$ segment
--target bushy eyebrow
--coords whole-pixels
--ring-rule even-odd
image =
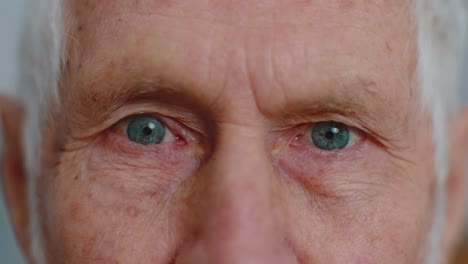
[[[203,106],[195,93],[190,93],[190,89],[184,89],[176,84],[168,81],[162,80],[136,79],[124,80],[121,82],[110,82],[104,78],[98,78],[91,82],[85,82],[86,86],[77,87],[78,92],[71,93],[68,100],[75,106],[70,109],[73,113],[76,122],[81,123],[79,127],[89,127],[96,126],[102,123],[114,113],[128,105],[135,103],[149,103],[161,112],[160,114],[174,117],[190,119],[194,123],[194,117],[203,115]]]
[[[375,136],[387,140],[395,136],[394,131],[394,127],[401,127],[393,115],[394,110],[382,111],[375,105],[365,104],[366,101],[361,99],[347,100],[347,98],[326,97],[327,98],[316,98],[309,100],[308,104],[299,103],[288,111],[281,115],[279,119],[281,124],[292,125],[324,121],[332,121],[341,122],[351,126],[355,127]],[[366,99],[371,101],[371,98]]]
[[[380,74],[361,72],[367,69],[349,69],[349,64],[337,68],[333,67],[316,73],[312,76],[305,74],[307,80],[293,80],[289,78],[281,79],[282,91],[272,87],[270,82],[253,83],[251,89],[256,90],[253,94],[258,109],[266,119],[273,123],[290,125],[315,121],[319,118],[329,118],[340,117],[344,121],[349,120],[384,138],[398,138],[408,125],[412,102],[410,94],[415,88],[409,80],[387,82]],[[172,67],[170,71],[164,65],[171,62],[157,58],[136,57],[126,58],[126,64],[113,64],[111,59],[107,64],[96,60],[96,58],[88,58],[87,65],[79,72],[70,72],[70,76],[79,76],[70,81],[75,87],[68,91],[73,91],[71,99],[75,104],[73,111],[78,111],[81,116],[80,123],[92,125],[100,122],[110,113],[133,101],[145,100],[175,113],[190,113],[208,121],[221,111],[226,111],[226,104],[235,99],[227,97],[216,98],[219,93],[207,87],[215,88],[220,85],[199,80],[198,76],[187,75],[183,65]],[[277,96],[281,91],[286,96]],[[286,71],[283,76],[289,76]]]
[[[289,93],[288,100],[278,103],[271,104],[271,99],[259,102],[262,113],[270,119],[275,119],[285,126],[331,119],[353,125],[387,141],[396,141],[408,131],[411,120],[410,116],[420,110],[420,106],[414,98],[415,88],[410,82],[400,84],[405,86],[398,89],[361,76],[350,76],[343,78],[333,76],[324,81],[309,83],[307,87],[315,87],[315,89],[304,88],[299,94]],[[276,107],[269,107],[275,105]]]
[[[274,111],[263,112],[265,117],[280,126],[287,126],[327,120],[330,119],[348,124],[364,130],[389,142],[398,140],[408,122],[407,111],[401,102],[394,102],[379,89],[373,80],[357,78],[355,80],[339,81],[340,85],[327,84],[323,88],[327,92],[315,93],[311,88],[309,96],[295,97],[292,92],[289,100],[279,104],[269,105],[269,109]],[[85,87],[80,91],[81,103],[80,111],[84,122],[90,125],[100,122],[108,115],[131,102],[140,101],[150,102],[174,117],[185,119],[193,123],[207,121],[209,113],[217,110],[206,104],[208,100],[193,87],[186,87],[181,83],[174,82],[163,78],[155,79],[131,78],[119,86],[102,89],[96,89],[96,87]],[[211,126],[205,123],[197,125],[199,130]],[[97,87],[106,87],[106,79],[101,82]],[[261,98],[269,102],[274,102],[266,98]],[[334,87],[326,87],[330,85]]]

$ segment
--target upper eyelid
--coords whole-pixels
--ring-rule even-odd
[[[340,122],[333,120],[325,120],[327,121],[322,121],[314,122],[307,124],[305,124],[302,126],[306,127],[301,130],[300,135],[303,136],[309,133],[313,127],[319,123],[324,122],[331,122],[340,123],[345,125],[348,127],[349,131],[354,133],[355,134],[356,134],[357,139],[355,140],[359,141],[359,140],[367,138],[368,135],[369,134],[364,131],[360,129],[349,125],[345,123]],[[299,135],[299,131],[298,134],[297,132],[295,137],[298,137]],[[308,137],[310,141],[312,140],[312,139]]]
[[[360,135],[365,135],[368,133],[362,129],[361,129],[357,127],[341,121],[331,120],[327,120],[325,121],[321,121],[310,123],[307,129],[311,129],[315,125],[322,122],[330,122],[339,123],[345,125],[349,130],[350,131],[355,132]]]
[[[325,120],[327,121],[322,121],[310,123],[307,127],[307,130],[312,129],[314,126],[315,125],[322,122],[330,122],[339,123],[344,125],[347,126],[348,130],[352,132],[356,132],[359,135],[366,135],[367,133],[361,129],[353,126],[346,123],[340,122],[341,121],[329,120]]]
[[[128,108],[116,111],[106,120],[104,127],[99,131],[103,131],[129,121],[132,118],[140,116],[151,116],[159,120],[176,136],[187,136],[193,139],[199,140],[209,135],[208,131],[200,131],[201,128],[206,129],[203,124],[197,124],[193,125],[194,122],[191,117],[186,120],[188,118],[181,117],[174,117],[166,115],[156,107],[149,105],[144,105],[136,104],[129,112]],[[315,118],[312,120],[305,120],[301,123],[287,125],[281,128],[272,129],[271,132],[277,132],[281,134],[290,134],[291,130],[295,135],[301,134],[305,134],[307,130],[311,128],[316,124],[322,122],[332,122],[341,123],[349,127],[352,131],[356,131],[358,135],[365,137],[369,135],[374,135],[374,133],[369,132],[367,128],[354,120],[338,114],[330,114]],[[178,121],[182,118],[182,122]]]
[[[171,118],[161,114],[148,112],[143,113],[131,114],[121,119],[115,123],[112,127],[116,127],[118,129],[123,129],[131,120],[133,118],[144,116],[150,116],[158,120],[172,133],[174,137],[179,138],[190,141],[200,140],[200,135],[195,131],[191,129],[182,123]],[[127,131],[121,131],[126,132]]]
[[[341,120],[325,119],[327,120],[321,120],[310,122],[305,122],[300,124],[287,127],[279,128],[281,129],[276,129],[275,132],[287,131],[294,130],[296,134],[301,133],[298,131],[302,131],[303,135],[307,130],[313,129],[312,128],[319,123],[326,122],[331,122],[340,123],[346,125],[349,129],[353,131],[357,131],[360,134],[366,134],[364,135],[370,134],[364,129],[362,129],[346,122],[344,122]]]
[[[206,125],[196,116],[187,111],[176,111],[168,106],[157,104],[153,102],[145,100],[139,100],[116,108],[115,110],[101,117],[92,127],[88,127],[81,137],[82,138],[91,137],[115,126],[127,118],[134,116],[145,115],[165,119],[161,121],[171,120],[168,125],[172,126],[176,122],[180,124],[175,127],[183,127],[189,131],[192,131],[200,135],[205,135]]]
[[[171,130],[171,132],[174,133],[172,130],[174,129],[174,125],[172,124],[168,124],[168,118],[157,114],[143,113],[139,114],[135,114],[127,116],[123,118],[116,122],[113,126],[115,126],[121,128],[125,127],[126,126],[130,123],[132,119],[139,117],[146,116],[152,117],[156,119],[164,125],[167,129]]]
[[[325,122],[330,122],[341,123],[348,126],[348,127],[356,129],[363,132],[367,134],[374,134],[366,125],[360,122],[353,118],[334,112],[330,112],[305,119],[297,120],[293,122],[284,122],[287,123],[273,130],[278,131],[288,130],[294,127],[308,127],[318,123]]]

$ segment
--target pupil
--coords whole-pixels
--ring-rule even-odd
[[[153,130],[150,128],[149,127],[145,127],[143,130],[143,134],[146,136],[148,136],[152,134]]]
[[[350,139],[350,132],[348,126],[344,124],[331,121],[326,122],[321,122],[317,123],[317,125],[313,127],[311,134],[314,145],[319,148],[323,150],[332,151],[341,149],[346,148],[348,144]]]
[[[327,131],[325,134],[325,138],[329,140],[332,140],[334,138],[335,134],[331,131]]]

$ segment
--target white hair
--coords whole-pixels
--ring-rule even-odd
[[[40,226],[41,225],[38,207],[37,185],[39,174],[41,151],[41,132],[49,114],[48,104],[54,101],[58,102],[58,87],[61,76],[62,60],[64,53],[65,38],[63,37],[62,0],[33,0],[28,3],[26,27],[23,36],[20,58],[20,71],[18,83],[18,97],[25,108],[25,118],[23,134],[23,141],[26,172],[29,178],[28,183],[30,223],[30,254],[36,264],[46,263],[44,252],[44,243]]]
[[[449,169],[450,153],[449,148],[450,144],[449,137],[449,121],[453,113],[457,111],[461,104],[463,87],[461,84],[464,53],[466,44],[467,9],[465,0],[416,0],[414,4],[418,23],[418,74],[419,86],[422,90],[423,103],[432,113],[432,130],[435,148],[435,166],[437,178],[435,198],[433,224],[427,247],[426,263],[439,263],[440,246],[442,231],[445,225],[446,191],[445,187]]]
[[[465,0],[413,0],[415,20],[418,31],[417,39],[418,43],[418,79],[422,92],[422,101],[432,113],[437,181],[436,198],[433,226],[428,243],[426,263],[438,263],[439,259],[441,234],[444,223],[445,197],[445,183],[448,172],[449,158],[449,149],[447,122],[451,115],[461,104],[460,100],[462,91],[460,83],[461,67],[465,44],[466,11]],[[29,184],[32,244],[31,249],[31,254],[36,263],[45,263],[43,244],[40,228],[40,221],[37,210],[37,201],[36,185],[40,162],[41,138],[38,132],[43,130],[42,125],[49,113],[48,106],[53,102],[58,104],[58,85],[64,60],[66,40],[64,36],[63,4],[61,0],[31,0],[28,7],[30,11],[21,57],[22,65],[18,94],[27,109],[23,138],[24,142],[27,172],[30,177]]]

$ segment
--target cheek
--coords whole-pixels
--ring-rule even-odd
[[[122,203],[114,203],[104,204],[91,198],[83,198],[57,202],[57,209],[60,213],[54,215],[57,230],[56,245],[60,246],[63,257],[65,263],[106,263],[116,261],[132,262],[128,257],[132,257],[139,262],[156,256],[162,260],[169,257],[164,249],[171,243],[168,237],[163,236],[168,232],[163,232],[162,228],[157,221],[152,222],[147,220],[150,214],[155,214],[154,210],[149,210],[141,205],[133,205]],[[157,240],[147,234],[159,233],[162,240]],[[159,217],[165,218],[165,212],[158,212]],[[141,254],[132,254],[141,250]]]
[[[64,263],[107,263],[115,261],[121,263],[166,263],[171,257],[171,252],[166,249],[174,249],[175,238],[179,235],[172,232],[176,229],[171,225],[177,225],[176,221],[170,223],[167,219],[180,219],[179,213],[172,205],[172,201],[163,199],[159,195],[153,196],[128,190],[125,183],[120,188],[108,187],[98,181],[86,180],[91,175],[79,175],[80,179],[70,182],[55,180],[51,206],[49,228],[55,247],[53,252],[61,252]]]
[[[171,194],[181,183],[195,173],[199,166],[199,161],[196,157],[197,145],[183,145],[169,144],[145,146],[130,144],[128,140],[121,137],[109,136],[105,141],[98,144],[89,151],[90,155],[87,163],[85,175],[89,175],[88,180],[100,186],[108,192],[112,192],[127,198],[135,198],[139,199],[147,196],[163,198]]]
[[[294,238],[294,248],[299,249],[299,254],[305,263],[321,263],[321,261],[328,260],[323,263],[406,263],[411,264],[416,263],[425,244],[426,236],[430,229],[431,210],[430,201],[418,195],[412,195],[402,188],[401,193],[393,194],[389,192],[383,192],[369,200],[362,199],[358,203],[346,201],[335,203],[323,202],[320,198],[312,199],[295,197],[295,210],[288,213],[290,220],[286,225],[290,227]],[[410,203],[408,199],[415,199],[416,201]]]
[[[318,260],[328,260],[327,263],[419,263],[431,225],[433,200],[431,195],[433,179],[430,166],[430,151],[426,149],[413,155],[418,159],[406,160],[397,158],[371,144],[362,151],[354,152],[364,156],[349,156],[345,157],[333,156],[326,160],[311,159],[307,153],[297,152],[287,152],[277,159],[277,166],[290,181],[294,196],[289,203],[295,205],[294,210],[287,207],[289,219],[294,219],[286,224],[296,239],[294,247],[300,249],[300,254],[306,263],[321,262]]]
[[[354,148],[341,152],[325,152],[318,155],[314,151],[310,151],[311,147],[291,147],[281,153],[275,157],[275,163],[278,169],[285,177],[293,179],[297,183],[312,197],[316,197],[327,198],[329,202],[344,204],[345,201],[353,202],[358,202],[362,200],[366,203],[380,193],[394,186],[394,169],[388,154],[374,144],[369,142],[363,142]]]
[[[117,149],[122,147],[114,142],[112,146],[98,144],[92,147],[72,153],[63,153],[53,177],[48,177],[48,194],[46,205],[46,211],[49,219],[47,223],[48,235],[52,242],[51,255],[68,263],[109,263],[113,260],[125,263],[168,263],[173,253],[169,250],[176,248],[179,226],[184,218],[184,211],[178,197],[185,192],[180,184],[192,175],[198,166],[198,161],[194,160],[186,148],[176,153],[170,148],[162,148],[147,154],[122,152]]]

